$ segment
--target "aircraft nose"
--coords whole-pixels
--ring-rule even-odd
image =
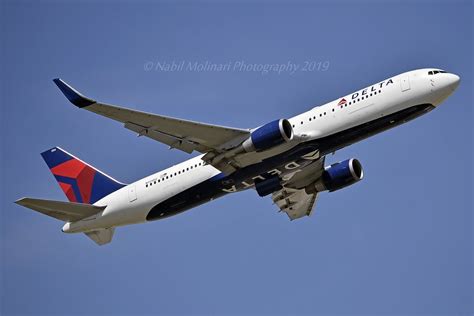
[[[459,85],[460,81],[460,77],[457,75],[452,73],[448,73],[444,71],[434,71],[433,78],[429,79],[432,89],[433,95],[433,100],[431,104],[438,105],[443,101],[455,91]]]
[[[460,82],[460,77],[458,75],[450,73],[449,75],[448,82],[449,82],[448,85],[453,92],[458,86]]]

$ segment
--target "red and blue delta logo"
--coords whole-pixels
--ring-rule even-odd
[[[95,174],[95,170],[76,159],[72,159],[51,168],[51,171],[56,178],[61,188],[71,202],[91,203],[90,202],[92,187]]]
[[[73,156],[58,147],[56,147],[41,153],[44,159],[56,179],[58,183],[70,202],[74,202],[90,204],[94,203],[103,197],[117,190],[125,185],[99,172],[95,169]]]
[[[343,106],[347,104],[347,102],[345,98],[343,98],[338,102],[337,106]]]

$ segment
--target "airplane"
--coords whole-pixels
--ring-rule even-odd
[[[65,233],[84,233],[99,245],[110,243],[116,227],[168,218],[227,194],[253,188],[260,197],[270,196],[276,206],[292,220],[311,215],[318,195],[325,191],[333,192],[351,185],[363,179],[363,169],[359,160],[352,158],[326,166],[324,157],[342,148],[409,121],[429,112],[434,109],[456,90],[460,81],[459,76],[436,68],[412,70],[389,78],[287,119],[277,119],[256,128],[246,129],[214,125],[153,114],[99,102],[83,95],[59,78],[52,80],[69,101],[77,107],[103,116],[119,122],[127,129],[187,153],[198,151],[200,155],[129,184],[121,183],[59,147],[48,149],[41,154],[69,202],[31,198],[18,199],[15,203],[65,222],[61,230]]]

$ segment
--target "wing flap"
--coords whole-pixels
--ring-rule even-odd
[[[88,204],[79,203],[48,200],[29,198],[23,198],[15,201],[15,203],[31,209],[48,216],[58,219],[62,221],[71,222],[77,221],[90,216],[96,214],[105,209],[105,206],[101,207],[96,206]]]
[[[312,212],[314,205],[318,195],[317,193],[307,194],[304,189],[298,189],[284,188],[272,194],[272,199],[276,205],[280,208],[280,211],[285,212],[291,220],[294,220],[306,216],[310,216]]]
[[[306,158],[315,161],[307,166],[300,172],[296,173],[284,183],[284,188],[272,194],[272,199],[275,205],[279,207],[281,211],[286,213],[291,221],[302,217],[311,215],[318,196],[318,192],[311,193],[307,193],[304,188],[320,178],[324,169],[324,165],[325,157],[317,158],[313,159],[312,156]]]
[[[202,146],[201,151],[208,152],[207,148],[220,150],[222,145],[238,137],[248,137],[249,131],[243,129],[239,129],[197,122],[148,113],[106,104],[99,103],[95,103],[84,108],[89,111],[129,125],[134,124],[143,127],[145,130],[158,132],[183,141],[193,142]],[[150,137],[146,134],[142,135]]]
[[[187,153],[191,153],[195,150],[202,151],[202,146],[173,136],[158,132],[158,131],[130,122],[125,122],[124,127],[135,132],[140,136],[145,136],[157,141],[163,143],[167,145],[171,148],[179,149]]]

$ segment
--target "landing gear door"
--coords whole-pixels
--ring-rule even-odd
[[[133,201],[137,200],[136,190],[136,186],[134,185],[129,185],[128,190],[129,202],[133,202]]]
[[[409,76],[404,76],[400,78],[401,91],[403,92],[409,90],[410,90],[410,85]]]

